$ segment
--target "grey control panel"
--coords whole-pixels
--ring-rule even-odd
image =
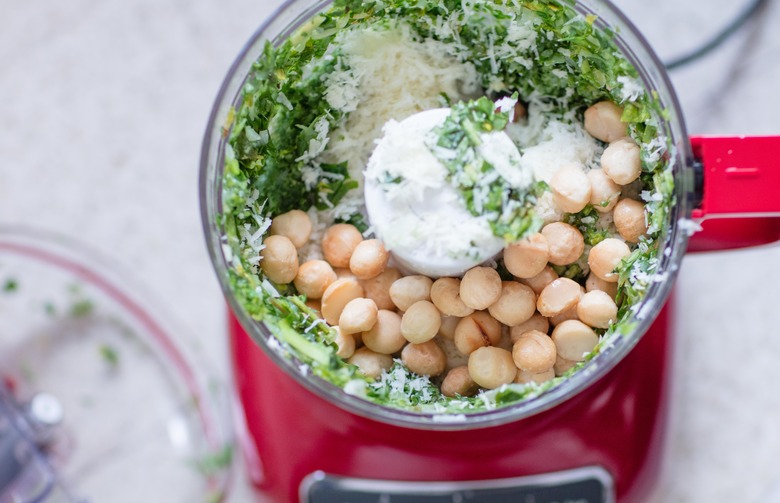
[[[301,484],[300,499],[305,503],[511,503],[615,503],[614,483],[610,474],[602,467],[585,467],[572,470],[530,476],[492,480],[445,482],[406,482],[338,477],[319,472],[311,473]]]

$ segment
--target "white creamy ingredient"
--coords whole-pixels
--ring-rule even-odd
[[[327,121],[315,129],[318,134],[304,155],[303,179],[307,186],[313,186],[323,174],[320,164],[347,162],[350,177],[358,182],[360,189],[350,191],[337,207],[309,213],[322,230],[339,218],[346,218],[363,211],[363,171],[385,123],[390,119],[401,120],[418,112],[440,106],[441,92],[445,93],[455,101],[475,97],[479,87],[479,77],[473,65],[459,62],[452,54],[452,46],[433,40],[415,41],[408,25],[400,24],[388,30],[350,30],[339,33],[324,58],[337,58],[335,70],[326,77],[328,86],[325,98],[334,109],[349,113],[349,117],[341,127],[327,130]],[[304,254],[307,258],[321,258],[319,236],[313,232]],[[338,46],[339,56],[333,53]],[[304,73],[309,72],[311,68],[304,68]]]
[[[414,115],[400,122],[389,121],[368,163],[365,175],[365,196],[369,218],[376,233],[399,264],[408,270],[435,277],[458,275],[494,256],[503,249],[504,241],[493,235],[487,217],[473,217],[466,208],[457,190],[446,182],[447,170],[429,150],[425,142],[432,129],[443,122],[449,114],[450,109],[435,109]]]

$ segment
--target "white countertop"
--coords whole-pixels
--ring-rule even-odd
[[[278,0],[238,0],[190,2],[179,0],[92,1],[88,0],[18,2],[0,1],[0,224],[27,224],[76,237],[134,270],[194,335],[181,343],[201,345],[225,377],[227,373],[222,296],[207,256],[200,225],[197,186],[201,138],[215,93],[233,57]],[[666,479],[657,501],[758,501],[780,477],[780,394],[773,383],[779,357],[780,246],[757,250],[686,257],[678,283],[676,331],[679,343]],[[744,134],[780,134],[780,31],[780,5],[772,4],[759,24],[740,34],[714,55],[672,74],[692,133]],[[664,60],[694,47],[730,19],[745,2],[703,0],[643,2],[617,1],[644,32]],[[239,488],[231,502],[252,501],[246,488]]]

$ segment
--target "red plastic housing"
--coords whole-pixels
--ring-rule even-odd
[[[702,197],[700,208],[694,211],[692,217],[701,221],[704,232],[696,234],[689,247],[689,251],[710,251],[750,247],[780,241],[780,140],[779,136],[765,137],[691,137],[694,156],[702,164]]]
[[[694,212],[693,218],[706,218],[736,216],[780,216],[780,164],[778,156],[780,149],[780,137],[692,137],[691,143],[695,157],[703,163],[703,196],[700,209]]]
[[[245,436],[242,446],[252,482],[262,493],[266,502],[297,502],[302,479],[316,471],[357,478],[409,481],[443,481],[488,480],[539,474],[593,465],[604,467],[614,478],[617,498],[620,502],[643,501],[658,480],[668,412],[672,341],[668,331],[671,304],[667,304],[634,350],[605,377],[566,402],[540,414],[502,426],[459,432],[435,432],[388,425],[351,414],[305,389],[274,364],[242,328],[234,316],[230,317],[229,332],[235,381]],[[738,248],[780,241],[780,170],[775,168],[775,152],[780,150],[780,138],[692,138],[694,154],[704,167],[701,207],[692,215],[704,228],[692,237],[688,250],[705,251]]]
[[[329,474],[372,479],[411,481],[455,481],[497,479],[544,473],[592,465],[602,466],[613,475],[618,501],[640,501],[645,499],[658,477],[668,404],[667,393],[670,380],[670,345],[667,328],[670,309],[666,307],[635,349],[604,378],[571,399],[543,413],[506,425],[463,432],[436,432],[392,426],[351,414],[305,389],[274,364],[246,334],[233,316],[229,321],[234,375],[248,437],[243,444],[252,482],[261,491],[265,501],[296,502],[301,481],[314,471],[323,470]]]

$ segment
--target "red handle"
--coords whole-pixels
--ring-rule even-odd
[[[702,164],[702,198],[700,207],[691,214],[694,219],[702,221],[702,231],[692,237],[689,247],[691,251],[708,251],[741,248],[780,241],[780,136],[765,137],[692,137],[691,141],[694,157]]]

